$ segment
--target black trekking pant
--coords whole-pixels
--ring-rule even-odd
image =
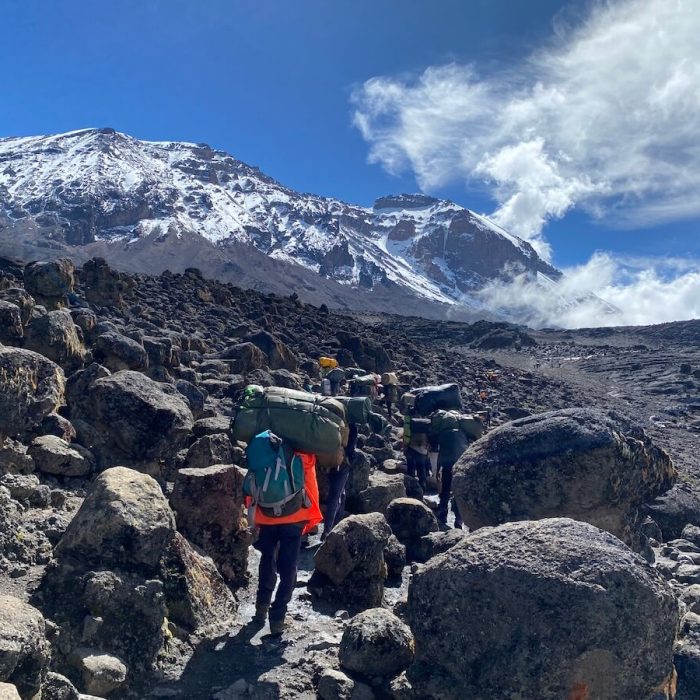
[[[441,480],[441,485],[439,497],[439,503],[437,511],[437,518],[440,523],[447,524],[447,517],[452,487],[453,473],[453,464],[440,466]],[[454,499],[452,499],[452,509],[455,515],[455,527],[460,528],[464,524]]]
[[[283,621],[297,581],[297,567],[302,537],[303,523],[292,523],[276,525],[261,525],[259,537],[255,546],[261,553],[258,588],[255,606],[270,605],[279,574],[279,583],[274,601],[270,607],[269,616],[270,621]]]
[[[346,491],[346,486],[350,472],[350,466],[346,461],[344,464],[328,472],[328,494],[324,516],[324,527],[323,538],[325,538],[342,517],[345,509]]]
[[[412,448],[408,447],[405,451],[407,466],[407,475],[417,478],[422,489],[426,491],[427,478],[430,468],[429,457],[420,453]]]

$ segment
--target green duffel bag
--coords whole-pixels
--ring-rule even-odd
[[[295,449],[305,452],[320,454],[334,454],[342,447],[343,433],[346,426],[346,413],[343,404],[332,398],[295,390],[276,387],[264,388],[252,385],[245,389],[243,398],[237,407],[231,423],[231,435],[233,439],[248,442],[256,435],[265,430],[270,430],[291,444]]]
[[[390,429],[390,424],[383,415],[374,412],[370,412],[368,421],[371,429],[374,433],[381,434],[387,433]]]
[[[430,431],[431,435],[438,435],[445,431],[459,429],[460,414],[455,411],[438,410],[434,412],[431,418],[431,426]]]
[[[470,415],[464,415],[460,417],[459,424],[460,429],[468,436],[473,439],[476,440],[482,437],[484,431],[482,422],[478,416]]]
[[[369,417],[372,407],[372,403],[369,397],[336,397],[336,400],[342,403],[345,407],[348,423],[359,425],[364,425],[368,423]]]

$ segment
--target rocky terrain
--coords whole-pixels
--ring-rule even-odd
[[[556,285],[561,273],[537,255],[531,245],[463,206],[419,194],[381,197],[367,208],[320,196],[293,191],[257,169],[207,145],[172,142],[146,142],[108,128],[82,130],[59,135],[0,139],[0,252],[29,259],[66,255],[82,262],[98,254],[117,267],[132,272],[183,272],[186,267],[198,265],[212,277],[268,292],[286,293],[292,287],[304,300],[348,309],[386,311],[407,307],[425,316],[475,320],[488,312],[477,292],[489,283],[509,280],[522,273],[541,281],[543,293],[561,297]],[[576,303],[576,299],[560,298],[561,305]],[[601,300],[601,313],[611,310]]]
[[[207,279],[196,269],[156,276],[124,274],[93,258],[76,269],[69,260],[26,264],[0,259],[0,697],[63,699],[85,697],[274,698],[514,698],[696,698],[700,692],[700,486],[696,448],[700,426],[700,321],[643,328],[536,331],[504,323],[463,324],[381,314],[345,314],[289,296],[266,294]],[[227,433],[232,407],[246,383],[299,387],[305,375],[317,379],[321,354],[370,371],[397,371],[403,388],[451,380],[459,383],[466,410],[488,410],[492,418],[486,436],[472,445],[455,467],[455,495],[472,531],[440,530],[433,511],[435,494],[404,474],[399,417],[383,435],[361,430],[349,489],[346,518],[322,544],[315,534],[301,554],[299,582],[290,611],[292,626],[279,638],[252,624],[257,559],[242,506],[243,449]]]

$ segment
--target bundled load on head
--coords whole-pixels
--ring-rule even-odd
[[[345,378],[348,380],[354,379],[355,377],[365,375],[366,371],[358,367],[344,368]]]
[[[334,358],[322,356],[318,361],[320,367],[324,370],[328,370],[333,369],[338,367],[338,361]]]
[[[398,385],[399,383],[396,373],[392,372],[386,372],[381,375],[381,382],[385,387],[391,385]]]
[[[364,374],[356,377],[350,381],[350,393],[352,397],[365,396],[374,399],[377,395],[377,387],[379,383],[379,377],[374,374]]]
[[[342,461],[343,446],[347,443],[348,430],[346,411],[342,403],[334,399],[306,392],[276,387],[265,388],[250,384],[245,390],[242,399],[236,408],[230,427],[232,439],[249,443],[259,434],[268,430],[278,436],[296,450],[316,454],[319,464]]]
[[[483,434],[483,424],[479,417],[475,415],[464,415],[456,411],[437,410],[433,414],[430,420],[429,431],[431,435],[438,436],[445,431],[454,430],[461,430],[470,440],[478,440]]]
[[[414,405],[414,411],[416,415],[423,416],[428,416],[438,409],[449,410],[456,410],[461,411],[462,404],[459,387],[455,382],[441,385],[423,387],[411,391],[410,393],[415,396]]]

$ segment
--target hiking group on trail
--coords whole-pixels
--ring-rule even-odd
[[[261,554],[254,622],[263,626],[268,619],[272,636],[283,633],[287,608],[296,585],[298,561],[302,544],[322,526],[321,543],[344,516],[347,483],[351,474],[358,436],[374,433],[389,437],[392,426],[401,428],[407,475],[416,478],[424,494],[434,487],[438,495],[436,517],[442,528],[447,529],[454,465],[471,442],[483,435],[485,415],[463,415],[460,390],[457,384],[411,388],[401,384],[396,373],[374,374],[355,367],[342,369],[334,358],[320,357],[320,382],[305,378],[303,390],[250,385],[245,388],[235,408],[230,428],[232,439],[246,443],[247,473],[242,487],[248,508],[248,526],[258,535],[254,545]],[[328,488],[323,512],[320,504],[318,476],[322,471]],[[463,523],[453,499],[454,527],[461,530]]]

